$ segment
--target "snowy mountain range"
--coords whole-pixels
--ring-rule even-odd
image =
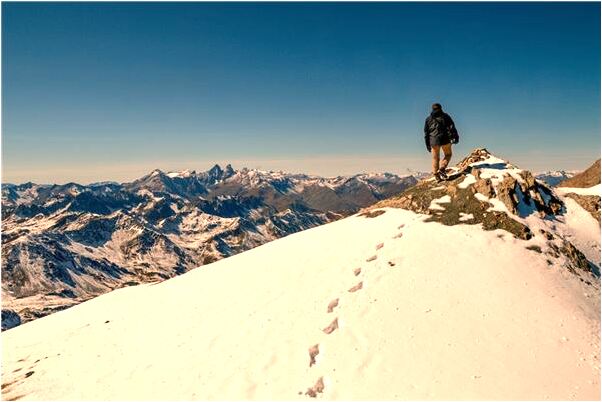
[[[329,399],[356,400],[600,400],[600,224],[578,203],[518,167],[479,148],[456,165],[449,181],[438,183],[428,178],[360,210],[355,215],[296,233],[159,283],[122,288],[2,333],[2,391],[4,399],[85,400]],[[138,182],[154,182],[157,186],[138,211],[163,195],[158,172]],[[87,220],[65,222],[73,233]],[[193,191],[189,185],[176,187],[181,194]],[[124,194],[141,191],[134,183]]]
[[[49,314],[119,287],[159,281],[293,233],[333,221],[399,192],[417,182],[413,176],[401,177],[391,174],[359,174],[354,176],[329,178],[250,169],[234,170],[230,164],[223,168],[216,165],[208,171],[163,172],[158,170],[129,183],[102,182],[89,185],[70,183],[62,185],[4,184],[2,188],[2,327],[7,328]]]
[[[566,180],[571,178],[580,172],[577,170],[568,171],[562,170],[556,170],[552,171],[541,172],[534,175],[539,180],[544,182],[550,186],[556,186]]]

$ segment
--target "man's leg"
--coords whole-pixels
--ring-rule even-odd
[[[432,170],[433,174],[437,173],[439,169],[439,164],[440,146],[438,145],[434,145],[431,147],[432,161]]]
[[[443,172],[445,169],[448,165],[452,157],[452,146],[451,144],[441,145],[444,155],[444,159],[441,161],[440,168]]]

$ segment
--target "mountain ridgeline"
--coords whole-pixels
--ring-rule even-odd
[[[3,328],[11,327],[65,308],[120,287],[164,280],[194,268],[252,248],[278,238],[348,216],[362,208],[393,195],[417,183],[414,176],[401,177],[391,174],[360,174],[352,176],[331,178],[248,169],[234,170],[230,164],[223,168],[216,164],[211,170],[201,172],[187,171],[166,173],[158,170],[129,183],[106,182],[87,185],[72,183],[63,185],[5,184],[2,189],[2,258]]]

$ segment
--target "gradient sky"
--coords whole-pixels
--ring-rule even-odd
[[[440,101],[459,127],[461,142],[455,149],[455,160],[480,145],[525,168],[537,171],[551,169],[582,169],[600,156],[600,3],[99,3],[2,3],[2,182],[83,182],[131,179],[153,170],[206,169],[215,163],[327,175],[375,171],[402,173],[408,168],[429,171],[429,158],[423,143],[422,130],[431,102]]]

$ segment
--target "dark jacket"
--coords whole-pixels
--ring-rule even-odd
[[[430,152],[431,147],[435,145],[445,145],[451,142],[457,143],[459,140],[459,136],[452,118],[447,114],[442,111],[434,111],[426,118],[424,129],[424,133],[425,145]]]

